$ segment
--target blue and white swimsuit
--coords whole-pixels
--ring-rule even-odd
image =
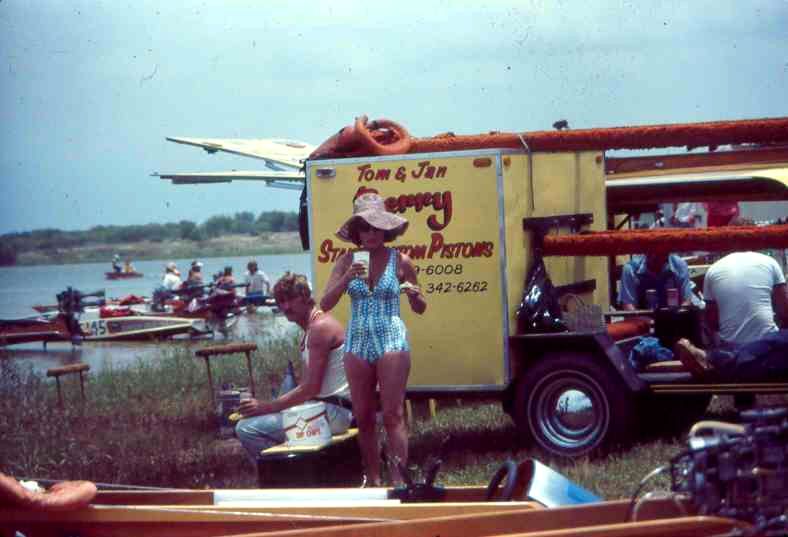
[[[347,330],[344,350],[366,360],[370,363],[374,363],[386,353],[393,352],[410,351],[407,339],[407,330],[400,316],[400,288],[396,272],[398,253],[395,249],[389,249],[389,258],[383,273],[372,291],[370,291],[366,280],[355,278],[348,284],[348,293],[351,299],[351,317]]]

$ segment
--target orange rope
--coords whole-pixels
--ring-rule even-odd
[[[717,251],[756,250],[770,248],[788,248],[788,225],[774,225],[765,227],[751,226],[736,226],[702,229],[685,229],[677,228],[646,230],[607,231],[561,236],[545,236],[544,241],[544,255],[553,256],[602,256],[659,252],[665,253],[696,250]]]
[[[457,136],[449,134],[426,138],[413,138],[410,153],[434,152],[489,148],[524,148],[520,136],[532,151],[561,151],[627,149],[643,149],[665,147],[695,147],[747,143],[768,143],[788,142],[788,117],[762,119],[640,126],[552,131],[538,131],[521,133],[497,133]]]

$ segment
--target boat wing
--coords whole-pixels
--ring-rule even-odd
[[[639,175],[628,174],[624,177],[608,176],[606,183],[608,210],[615,213],[635,212],[640,208],[659,203],[691,201],[781,201],[788,200],[788,167],[770,167],[766,168],[735,169],[692,173],[688,172],[678,173]]]
[[[284,139],[235,139],[168,137],[165,139],[176,143],[200,147],[211,154],[220,151],[265,160],[267,166],[275,170],[297,170],[303,167],[303,163],[316,146],[301,141]]]
[[[196,172],[174,173],[154,173],[152,176],[171,181],[174,185],[195,184],[226,183],[234,181],[263,181],[268,186],[287,189],[302,190],[305,176],[302,171],[276,171],[272,170],[254,171],[233,171],[225,172]]]

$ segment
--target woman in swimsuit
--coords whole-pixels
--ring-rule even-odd
[[[403,411],[405,391],[410,368],[410,352],[406,328],[400,316],[400,291],[404,292],[413,311],[421,315],[426,309],[426,302],[417,283],[416,271],[409,257],[384,244],[403,234],[409,224],[406,219],[386,211],[383,199],[377,193],[363,193],[355,200],[353,216],[336,232],[338,237],[369,253],[369,265],[353,261],[353,252],[348,252],[337,260],[320,304],[324,312],[332,309],[346,291],[351,297],[351,318],[346,331],[344,364],[350,388],[353,410],[359,430],[359,441],[369,484],[377,486],[381,483],[376,421],[377,401],[376,389],[379,383],[379,396],[389,451],[393,458],[392,479],[400,481],[398,465],[407,465],[408,443]]]

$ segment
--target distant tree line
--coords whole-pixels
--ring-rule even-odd
[[[298,217],[295,212],[273,211],[262,212],[256,217],[252,212],[244,211],[231,216],[227,215],[212,216],[201,224],[186,220],[161,224],[153,223],[142,225],[116,226],[96,226],[84,231],[67,231],[51,228],[0,235],[0,265],[15,265],[18,253],[36,250],[64,249],[95,244],[115,245],[143,241],[161,242],[171,240],[186,240],[199,241],[231,234],[259,235],[265,233],[298,230]]]

